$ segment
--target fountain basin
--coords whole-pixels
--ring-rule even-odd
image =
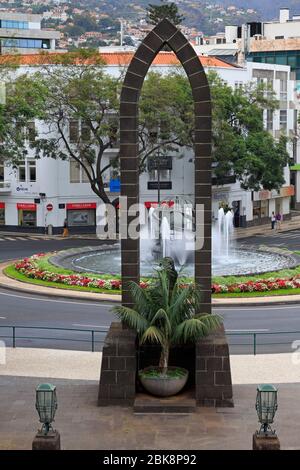
[[[291,253],[276,249],[264,248],[260,248],[249,246],[243,246],[234,251],[235,257],[225,256],[213,259],[213,276],[220,276],[262,274],[267,272],[296,267],[300,264],[300,257],[296,256]],[[77,249],[67,250],[56,255],[50,258],[50,262],[55,265],[78,272],[85,272],[101,274],[121,275],[121,253],[119,244],[113,245],[105,245],[98,247],[88,247]],[[153,275],[153,268],[157,263],[151,259],[145,259],[141,261],[141,276],[148,277]],[[194,276],[194,265],[193,260],[189,258],[189,262],[182,267],[178,262],[176,268],[182,268],[182,275],[190,276]]]

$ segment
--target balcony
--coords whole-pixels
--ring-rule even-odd
[[[11,192],[11,182],[7,181],[0,181],[0,194],[10,194]]]

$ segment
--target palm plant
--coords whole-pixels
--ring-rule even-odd
[[[161,269],[157,271],[157,278],[155,283],[150,287],[145,289],[133,282],[130,285],[131,294],[134,301],[134,308],[130,308],[123,306],[118,306],[113,309],[121,321],[129,327],[137,331],[138,337],[141,344],[148,342],[153,343],[158,343],[161,347],[161,352],[159,366],[164,376],[166,374],[168,367],[170,348],[181,343],[194,342],[200,338],[206,336],[222,324],[221,316],[213,314],[203,314],[196,312],[200,312],[201,292],[199,287],[192,284],[183,287],[178,279],[173,283],[169,270],[166,266]]]

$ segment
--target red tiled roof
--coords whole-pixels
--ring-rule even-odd
[[[0,56],[0,65],[8,65],[12,62],[13,64],[34,66],[54,63],[68,57],[68,53],[43,53],[41,54],[29,54],[14,56],[4,55]],[[132,52],[101,52],[98,56],[106,65],[124,66],[128,65],[133,57],[134,53]],[[173,52],[160,52],[155,58],[153,62],[154,65],[169,66],[181,64]],[[212,67],[235,68],[235,66],[212,56],[199,56],[200,61],[204,67]],[[87,59],[85,63],[93,63],[93,59]],[[78,63],[78,57],[73,60]]]

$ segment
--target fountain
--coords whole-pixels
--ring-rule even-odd
[[[177,199],[164,203],[158,208],[151,207],[140,232],[140,264],[142,276],[150,276],[153,271],[153,265],[158,264],[163,257],[172,257],[175,263],[176,269],[182,270],[183,275],[194,276],[194,233],[193,206],[186,201]],[[297,265],[300,263],[289,255],[254,248],[236,247],[234,239],[233,213],[230,209],[226,211],[221,207],[218,212],[218,219],[212,230],[212,265],[213,275],[244,275],[278,270]],[[67,262],[61,266],[80,272],[90,272],[110,274],[119,274],[121,267],[121,256],[119,244],[96,248],[84,249],[78,254],[66,255]]]

